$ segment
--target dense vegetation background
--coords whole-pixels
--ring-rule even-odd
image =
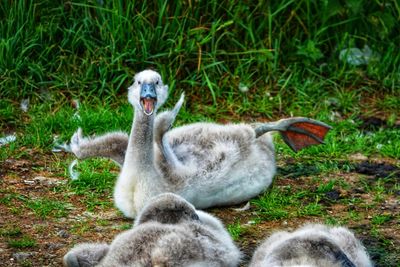
[[[331,0],[271,1],[115,1],[3,1],[0,6],[0,74],[1,98],[30,97],[48,91],[55,94],[74,95],[78,94],[113,97],[125,91],[135,72],[151,67],[159,70],[173,89],[184,89],[187,93],[199,96],[204,101],[223,101],[230,94],[237,95],[239,86],[248,87],[252,96],[263,96],[268,92],[274,95],[278,94],[284,100],[296,90],[307,92],[318,90],[322,97],[346,85],[356,89],[365,84],[373,84],[373,91],[393,91],[399,89],[400,6],[398,1]],[[362,49],[366,44],[377,54],[369,65],[355,68],[339,60],[340,50],[355,47]],[[322,76],[329,81],[315,89],[309,82]]]

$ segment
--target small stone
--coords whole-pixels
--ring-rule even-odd
[[[64,238],[68,238],[69,237],[69,233],[65,230],[59,230],[61,231],[57,232],[57,236]]]
[[[60,243],[48,243],[47,246],[48,250],[57,250],[63,247],[64,247],[64,245]]]
[[[97,219],[101,219],[110,221],[111,220],[118,219],[119,217],[117,213],[113,210],[109,210],[111,211],[102,212],[98,213],[96,217]]]
[[[362,161],[369,160],[367,159],[369,158],[364,155],[360,153],[355,153],[357,154],[353,154],[349,156],[349,159],[352,160],[358,161]]]
[[[61,184],[66,183],[66,181],[60,180],[54,178],[50,178],[42,176],[38,176],[36,177],[32,180],[41,185],[49,186]]]
[[[354,193],[361,194],[365,193],[365,190],[362,188],[355,188],[353,189]]]
[[[59,257],[55,254],[45,253],[45,258],[49,259],[53,259]]]
[[[35,181],[31,180],[24,180],[24,184],[29,185],[34,185],[35,183]]]
[[[63,218],[58,218],[58,222],[60,223],[64,223],[68,220],[66,218],[62,217]]]
[[[13,253],[12,256],[17,262],[19,262],[23,261],[36,254],[35,252],[15,252],[17,253]]]
[[[340,193],[336,190],[332,190],[330,191],[325,193],[325,197],[330,200],[335,201],[339,199],[340,197]]]
[[[81,214],[85,217],[90,218],[95,218],[95,216],[92,212],[88,211],[85,211]]]

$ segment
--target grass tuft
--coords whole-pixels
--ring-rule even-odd
[[[36,240],[28,236],[23,236],[23,237],[16,239],[9,239],[7,242],[8,246],[14,248],[31,248],[36,246]]]
[[[400,36],[398,19],[400,11],[395,1],[363,3],[359,9],[359,1],[345,1],[345,5],[337,1],[318,2],[309,0],[293,1],[243,3],[232,0],[219,2],[199,1],[194,5],[189,1],[170,2],[162,1],[147,2],[95,1],[70,2],[62,3],[43,0],[39,2],[6,2],[0,8],[0,16],[5,19],[0,22],[0,33],[3,39],[0,45],[0,68],[2,75],[1,88],[19,88],[12,90],[2,90],[0,96],[8,98],[36,97],[43,99],[64,95],[75,96],[84,93],[85,97],[100,96],[115,99],[125,90],[135,72],[150,67],[158,69],[174,88],[184,88],[204,101],[215,104],[227,94],[241,94],[238,89],[240,84],[246,84],[251,91],[261,95],[267,90],[282,95],[294,88],[295,77],[299,74],[307,80],[317,76],[331,77],[332,84],[352,84],[362,82],[366,75],[385,90],[392,91],[398,88],[400,58],[397,51]],[[369,65],[356,68],[338,60],[340,50],[352,47],[363,48],[367,44],[380,60],[372,60]],[[343,91],[339,89],[339,102],[343,110],[350,108],[354,90]],[[328,94],[337,92],[334,85],[326,88]],[[280,84],[280,80],[284,81],[282,87],[272,88],[272,84]],[[281,79],[288,74],[290,79]]]
[[[245,228],[239,223],[241,222],[237,222],[232,224],[227,225],[227,229],[229,233],[233,239],[233,240],[237,241],[245,231]]]
[[[36,215],[41,218],[53,217],[57,218],[64,217],[68,214],[67,205],[67,203],[59,201],[52,200],[50,199],[44,198],[42,199],[30,200],[26,202],[26,206],[32,210],[35,214]]]

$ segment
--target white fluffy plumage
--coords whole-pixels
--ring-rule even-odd
[[[304,226],[293,232],[280,231],[275,233],[265,240],[256,250],[249,266],[254,267],[272,266],[279,267],[299,266],[316,267],[322,266],[329,267],[372,267],[373,265],[364,247],[361,243],[350,230],[344,227],[335,227],[318,224],[310,224]]]
[[[197,208],[237,204],[256,196],[270,185],[276,169],[273,140],[269,133],[257,137],[253,126],[248,124],[232,124],[222,125],[214,123],[196,123],[170,129],[183,102],[183,95],[173,109],[156,115],[157,111],[167,98],[168,94],[168,87],[164,85],[159,74],[155,71],[147,70],[136,74],[133,84],[129,87],[128,98],[135,110],[134,119],[131,132],[129,136],[120,132],[111,133],[94,138],[84,138],[80,129],[71,139],[71,147],[74,154],[79,158],[98,156],[111,158],[122,166],[115,188],[114,195],[116,206],[128,217],[134,218],[150,197],[165,192],[172,192],[182,196]],[[146,115],[142,106],[141,90],[143,86],[154,88],[157,98],[152,115]]]
[[[233,267],[238,265],[241,255],[240,251],[235,245],[229,234],[219,220],[207,213],[195,210],[193,206],[182,198],[174,194],[166,193],[153,198],[149,202],[139,214],[132,229],[117,235],[111,244],[101,243],[88,243],[78,244],[64,256],[64,266],[71,267],[150,266],[198,266]]]

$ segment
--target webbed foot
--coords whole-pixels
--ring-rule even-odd
[[[295,118],[283,119],[276,122],[267,123],[263,124],[255,129],[256,135],[258,137],[267,132],[272,131],[279,131],[284,141],[290,148],[296,152],[302,149],[312,145],[323,144],[325,136],[332,127],[322,122],[308,118],[302,117],[293,117]]]

